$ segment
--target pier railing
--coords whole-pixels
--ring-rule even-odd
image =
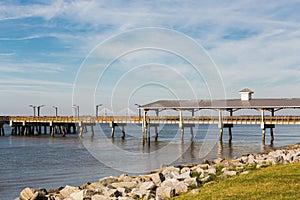
[[[57,116],[59,117],[51,116],[2,116],[0,119],[0,123],[4,123],[15,122],[13,123],[21,122],[50,123],[48,122],[59,123],[79,123],[77,122],[86,123],[108,123],[112,122],[117,123],[142,123],[143,117],[133,116],[101,116],[97,117],[85,116],[76,117],[72,116]],[[262,123],[262,116],[222,116],[221,119],[223,124],[258,124]],[[182,120],[184,124],[218,124],[220,119],[219,116],[183,116]],[[300,124],[300,116],[264,116],[263,121],[266,124]],[[180,120],[180,116],[147,116],[146,121],[151,123],[168,124],[177,124]]]

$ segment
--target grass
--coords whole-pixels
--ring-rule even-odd
[[[187,194],[183,194],[179,196],[171,199],[179,200],[212,199],[270,199],[274,200],[279,199],[300,199],[300,162],[290,164],[276,165],[251,171],[246,175],[239,175],[234,177],[223,179],[217,178],[215,182],[205,186],[200,187],[200,193],[195,195]]]

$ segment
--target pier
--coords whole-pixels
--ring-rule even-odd
[[[262,131],[262,143],[265,144],[266,129],[270,130],[271,144],[274,139],[273,130],[277,124],[294,125],[300,124],[300,115],[275,115],[275,113],[281,110],[292,109],[300,109],[300,98],[272,99],[252,99],[253,92],[248,89],[240,90],[241,99],[213,100],[162,100],[140,106],[139,109],[143,111],[143,115],[135,116],[43,116],[4,116],[0,117],[0,135],[5,135],[3,125],[8,124],[11,128],[11,135],[35,135],[48,134],[52,136],[56,134],[60,134],[64,136],[68,134],[79,134],[81,137],[89,127],[94,136],[94,127],[98,124],[108,124],[111,129],[111,137],[115,137],[115,126],[121,127],[122,133],[122,138],[125,139],[125,128],[127,124],[137,124],[141,125],[143,140],[150,140],[150,127],[154,127],[155,141],[159,137],[158,128],[159,124],[177,124],[181,131],[182,139],[184,134],[184,128],[188,128],[192,129],[195,125],[207,124],[216,125],[219,129],[219,140],[222,141],[223,137],[223,129],[228,127],[229,139],[230,143],[232,139],[232,129],[234,125],[241,124],[245,125],[250,124],[259,125]],[[174,116],[165,115],[160,117],[159,113],[167,110],[177,111],[178,115]],[[194,115],[203,110],[210,110],[216,114],[209,116]],[[258,114],[256,115],[246,115],[248,109],[255,110]],[[246,112],[241,115],[233,115],[237,110],[243,110]],[[187,116],[183,115],[184,110],[190,112],[192,116]],[[154,116],[149,115],[150,112],[155,112]]]

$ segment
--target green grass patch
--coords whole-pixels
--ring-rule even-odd
[[[260,169],[251,171],[248,175],[239,175],[234,177],[223,179],[217,178],[214,183],[205,186],[200,188],[200,193],[196,195],[192,195],[184,194],[172,199],[180,200],[209,199],[270,199],[274,200],[279,199],[300,199],[300,162],[297,163],[280,165],[275,165]]]

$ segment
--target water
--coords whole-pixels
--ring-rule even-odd
[[[154,127],[151,128],[151,141],[144,144],[141,139],[141,126],[129,125],[125,127],[126,135],[126,140],[121,140],[121,130],[117,129],[113,140],[109,138],[110,130],[109,125],[102,125],[96,128],[94,138],[91,138],[91,133],[88,131],[82,139],[73,134],[66,137],[57,136],[53,139],[46,135],[28,137],[16,136],[10,136],[0,137],[0,193],[1,199],[13,199],[18,196],[21,190],[27,186],[37,188],[44,188],[48,189],[68,185],[81,185],[87,182],[97,181],[102,177],[113,175],[117,176],[124,172],[131,174],[142,173],[159,168],[161,164],[199,163],[204,159],[213,159],[217,157],[233,157],[254,152],[261,152],[267,149],[275,148],[300,142],[300,126],[282,125],[277,125],[274,130],[275,138],[273,145],[269,145],[269,137],[267,131],[266,143],[265,147],[261,145],[261,131],[259,126],[254,125],[240,126],[236,126],[232,129],[233,137],[232,144],[228,143],[228,131],[224,129],[223,144],[217,142],[218,134],[218,129],[214,126],[210,127],[206,125],[196,126],[193,130],[194,136],[192,141],[190,128],[185,128],[185,133],[182,141],[177,125],[167,125],[158,127],[159,133],[159,138],[157,142],[154,141]],[[6,133],[10,132],[6,127]]]

